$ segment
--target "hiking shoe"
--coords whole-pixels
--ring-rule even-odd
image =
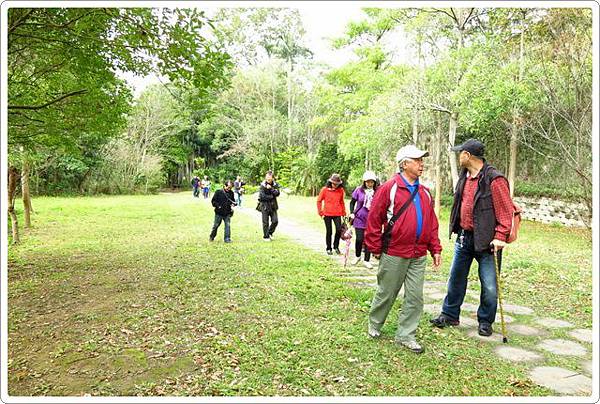
[[[353,266],[358,264],[358,263],[361,259],[361,257],[355,257],[355,258],[351,260],[350,264],[353,265]]]
[[[374,327],[373,325],[369,324],[368,329],[368,336],[373,339],[378,338],[381,336],[381,332]]]
[[[363,264],[363,266],[369,269],[372,269],[373,267],[373,265],[368,261],[364,261]]]
[[[336,254],[339,255],[341,255],[342,254],[340,250],[338,249],[340,248],[336,248],[334,249]]]
[[[491,324],[483,323],[479,323],[478,332],[479,335],[484,336],[491,336],[493,332],[493,328],[492,328]]]
[[[396,341],[396,343],[406,348],[415,353],[419,354],[424,352],[424,348],[416,341],[414,340],[410,340],[412,341]]]
[[[326,250],[327,255],[333,255],[333,254],[332,250]]]
[[[436,318],[430,320],[430,323],[435,326],[439,328],[444,328],[448,326],[458,326],[460,322],[457,320],[452,319],[444,314],[442,313]]]

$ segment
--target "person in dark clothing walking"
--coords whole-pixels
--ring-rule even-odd
[[[244,188],[245,182],[243,181],[242,180],[240,176],[237,176],[237,179],[233,182],[234,186],[233,189],[236,200],[235,198],[238,208],[242,206],[242,196],[245,192]]]
[[[193,197],[197,198],[199,197],[200,189],[200,180],[198,176],[194,176],[191,182],[191,184],[193,188]]]
[[[501,266],[501,250],[505,245],[510,232],[513,212],[513,205],[510,195],[508,183],[503,174],[487,163],[484,157],[484,145],[478,140],[470,139],[460,145],[456,146],[451,150],[459,152],[459,160],[462,170],[457,184],[449,222],[451,234],[456,233],[457,237],[454,249],[454,256],[450,271],[447,294],[444,300],[440,316],[429,321],[435,326],[441,328],[459,324],[460,309],[466,293],[468,276],[473,259],[477,260],[481,286],[480,305],[477,312],[479,335],[490,336],[493,332],[492,325],[495,321],[497,306],[497,295],[496,272],[494,264],[494,251],[498,256],[498,265]]]
[[[221,222],[225,222],[224,239],[225,243],[231,243],[230,222],[231,218],[233,215],[233,208],[236,204],[234,200],[233,190],[232,192],[233,183],[231,180],[227,180],[224,185],[224,188],[216,191],[211,199],[211,203],[214,208],[215,215],[213,227],[209,237],[209,241],[214,241]]]
[[[277,213],[278,207],[277,198],[280,194],[279,185],[275,180],[272,171],[269,170],[265,176],[265,180],[260,185],[259,197],[258,198],[260,211],[262,212],[263,238],[263,241],[271,241],[273,238],[273,234],[278,224],[278,217]]]

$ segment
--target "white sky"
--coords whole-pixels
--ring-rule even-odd
[[[225,2],[218,4],[210,3],[210,7],[204,7],[199,3],[198,8],[212,10],[218,7],[258,7],[262,6],[277,7],[291,7],[299,9],[306,33],[306,43],[314,54],[313,59],[317,62],[324,63],[333,67],[338,67],[355,58],[354,53],[349,49],[343,49],[337,50],[331,49],[329,38],[335,38],[343,35],[348,22],[361,20],[364,16],[360,8],[379,6],[388,7],[399,6],[401,2],[389,2],[385,4],[377,4],[361,1],[343,2],[251,2]],[[129,74],[121,74],[133,88],[135,96],[139,95],[147,85],[159,82],[155,76],[139,77]],[[403,49],[396,49],[400,54],[404,54]]]

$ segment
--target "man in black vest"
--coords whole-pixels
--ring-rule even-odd
[[[444,300],[441,313],[437,318],[430,320],[433,325],[441,328],[459,324],[460,308],[463,302],[467,287],[467,279],[473,258],[478,262],[479,277],[481,286],[480,303],[477,314],[479,324],[478,333],[483,336],[489,336],[493,333],[492,325],[495,321],[497,306],[496,274],[493,253],[497,251],[499,267],[501,263],[501,249],[505,246],[511,225],[513,206],[506,178],[492,166],[487,163],[484,157],[484,145],[478,140],[470,139],[460,145],[451,149],[459,153],[459,165],[463,168],[457,184],[449,223],[450,234],[457,233],[454,256],[450,271],[447,294]]]

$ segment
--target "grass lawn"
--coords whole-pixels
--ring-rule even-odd
[[[338,277],[339,267],[329,259],[279,236],[273,243],[260,243],[260,224],[238,211],[232,219],[232,244],[224,244],[222,226],[214,243],[207,241],[214,214],[209,204],[186,193],[173,194],[84,198],[35,198],[34,229],[24,234],[22,244],[9,248],[8,296],[9,302],[9,394],[14,396],[53,395],[304,396],[460,396],[555,395],[550,391],[527,381],[528,365],[510,363],[497,358],[490,344],[468,338],[463,331],[431,329],[424,314],[418,334],[427,350],[418,356],[393,345],[397,306],[393,309],[381,340],[366,339],[366,316],[374,290],[353,288]],[[592,327],[591,240],[587,231],[524,223],[519,241],[506,254],[505,296],[510,303],[530,306],[540,315],[568,320],[580,327]],[[280,216],[325,230],[316,213],[315,198],[282,197]],[[452,254],[447,236],[447,212],[443,213],[441,227],[445,250],[442,270],[428,273],[428,279],[445,281]],[[547,356],[550,366],[578,366],[577,360]],[[245,197],[245,207],[256,206],[251,196]],[[472,284],[478,279],[473,270]]]

